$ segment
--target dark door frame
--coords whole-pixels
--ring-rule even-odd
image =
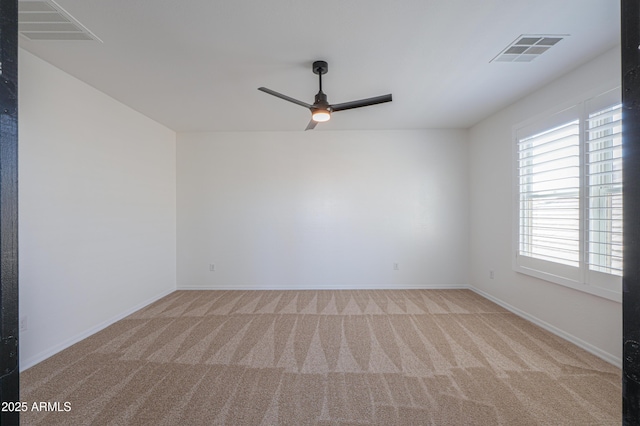
[[[19,402],[18,321],[18,119],[17,97],[18,83],[18,0],[0,0],[0,402]],[[9,425],[19,424],[19,413],[15,406],[3,405],[0,411],[0,424]]]
[[[621,0],[621,31],[623,127],[622,128],[623,148],[624,258],[623,285],[623,375],[622,379],[623,393],[623,424],[628,425],[640,424],[640,40],[640,2],[636,0]]]

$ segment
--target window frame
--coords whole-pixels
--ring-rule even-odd
[[[513,126],[512,133],[512,267],[517,272],[577,290],[618,302],[622,302],[622,277],[589,269],[587,261],[589,240],[587,235],[589,231],[587,211],[588,196],[586,139],[589,114],[620,103],[621,95],[619,84],[608,84],[581,97],[540,114]],[[520,204],[519,151],[518,144],[521,140],[575,120],[579,119],[580,180],[579,193],[579,267],[574,267],[527,256],[520,255]]]

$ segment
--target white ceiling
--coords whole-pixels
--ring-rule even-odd
[[[134,0],[56,0],[58,4],[103,41],[31,41],[21,36],[20,46],[138,111],[176,131],[213,131],[304,130],[311,114],[306,109],[256,90],[261,85],[311,104],[319,82],[310,65],[315,60],[328,60],[329,72],[323,79],[323,89],[332,104],[390,93],[394,95],[391,103],[335,113],[330,122],[318,125],[317,130],[448,128],[469,126],[585,62],[620,43],[620,12],[618,0],[269,0]],[[530,63],[489,62],[520,34],[567,34],[571,35]]]

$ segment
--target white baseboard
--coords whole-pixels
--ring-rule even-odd
[[[622,359],[603,350],[583,340],[536,317],[513,306],[483,291],[471,286],[466,287],[483,297],[497,304],[518,316],[560,337],[619,368],[622,368]]]
[[[22,372],[82,340],[102,330],[120,320],[166,296],[174,292],[175,288],[165,291],[130,308],[125,311],[98,324],[52,347],[47,350],[23,360],[20,360],[20,372]]]
[[[427,285],[390,285],[385,285],[330,285],[319,287],[310,287],[302,286],[298,287],[290,286],[270,286],[248,285],[204,286],[196,286],[190,285],[178,286],[176,290],[310,290],[314,291],[327,290],[399,290],[422,289],[432,289],[436,290],[451,289],[469,289],[469,286],[465,284]]]

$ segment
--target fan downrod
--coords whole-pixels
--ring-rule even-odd
[[[327,73],[328,71],[328,65],[326,61],[314,61],[312,67],[313,73],[315,74],[322,75]]]

